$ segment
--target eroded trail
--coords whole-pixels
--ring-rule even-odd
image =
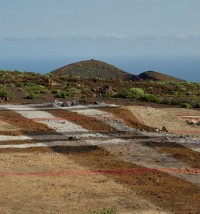
[[[200,159],[199,152],[191,150],[179,143],[170,143],[166,136],[158,133],[147,133],[152,128],[141,126],[134,118],[128,117],[127,112],[123,113],[121,109],[111,110],[99,108],[70,109],[42,108],[38,109],[33,106],[23,106],[6,106],[7,109],[2,117],[4,122],[15,127],[20,132],[18,136],[5,135],[1,134],[0,151],[0,171],[1,187],[7,194],[0,199],[0,203],[4,212],[21,209],[25,212],[31,212],[36,205],[38,213],[43,209],[64,214],[67,208],[69,213],[76,213],[80,210],[87,214],[90,210],[100,209],[104,207],[117,209],[119,213],[144,213],[149,210],[153,213],[180,213],[195,212],[200,210],[200,169]],[[28,196],[29,200],[22,209],[20,204],[28,195],[27,189],[33,193]],[[20,201],[14,201],[15,197],[21,197]],[[18,183],[21,191],[16,193]],[[40,202],[35,195],[40,195]],[[13,189],[8,189],[10,184]],[[6,201],[9,197],[12,201]],[[117,117],[117,112],[121,114]],[[30,186],[31,182],[35,186]]]

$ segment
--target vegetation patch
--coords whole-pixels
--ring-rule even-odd
[[[137,99],[147,102],[160,103],[161,101],[161,99],[155,95],[153,94],[149,94],[147,93],[145,94],[143,89],[139,88],[131,88],[128,90],[123,90],[116,94],[114,97],[122,98],[127,99],[127,98],[130,99]]]
[[[12,97],[12,93],[5,87],[6,86],[0,85],[0,98],[6,99],[6,100]]]
[[[181,106],[183,108],[191,108],[191,105],[188,103],[182,103]]]
[[[100,212],[94,211],[90,212],[90,214],[117,214],[117,212],[115,210],[111,209],[105,209],[105,208],[99,211]]]
[[[55,93],[55,97],[58,98],[65,98],[65,99],[70,97],[71,96],[69,92],[65,91],[58,90],[53,93]]]
[[[161,99],[155,95],[151,94],[145,94],[142,98],[141,96],[141,100],[145,101],[145,102],[160,103],[161,101]]]
[[[45,86],[39,85],[32,83],[27,83],[27,90],[28,94],[26,98],[28,99],[32,99],[36,98],[41,94],[46,94],[48,91]]]

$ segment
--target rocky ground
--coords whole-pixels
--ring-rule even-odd
[[[156,106],[126,105],[116,102],[114,106],[111,99],[107,104],[96,102],[86,106],[82,103],[64,104],[58,101],[53,103],[24,105],[2,104],[0,108],[0,182],[1,192],[0,201],[1,213],[89,213],[94,210],[98,211],[103,208],[114,209],[118,213],[199,213],[200,207],[200,131],[199,124],[200,112],[196,110],[183,110]]]

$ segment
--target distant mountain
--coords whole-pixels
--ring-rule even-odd
[[[180,82],[181,82],[185,81],[178,78],[174,77],[161,73],[153,71],[146,71],[148,72],[144,72],[139,75],[138,74],[139,79],[145,80],[160,81],[160,82],[165,81]]]
[[[150,71],[145,72],[140,74],[141,75],[134,75],[124,71],[114,66],[104,62],[96,60],[91,59],[91,60],[82,61],[70,64],[63,67],[57,69],[51,72],[52,75],[57,77],[60,76],[67,76],[85,78],[85,79],[92,78],[110,79],[120,80],[147,81],[168,81],[179,82],[183,82],[183,80],[164,74],[158,72]]]
[[[98,78],[124,80],[137,80],[138,78],[137,76],[126,72],[114,66],[107,63],[91,59],[91,60],[82,61],[70,64],[52,71],[51,74],[58,76],[64,75],[69,76],[78,76],[82,78]]]

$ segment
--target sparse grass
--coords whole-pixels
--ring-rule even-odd
[[[16,82],[15,85],[17,87],[23,87],[24,85],[24,83],[22,82]]]
[[[90,212],[90,214],[117,214],[117,212],[115,210],[111,209],[107,209],[103,208],[103,209],[99,211],[100,212],[94,211]]]
[[[92,92],[90,88],[86,87],[82,89],[82,94],[88,96],[90,96]]]
[[[176,105],[180,106],[184,103],[188,103],[192,106],[190,107],[199,108],[200,98],[200,84],[191,82],[171,82],[167,81],[163,82],[147,81],[123,81],[122,79],[112,80],[106,78],[102,78],[98,77],[90,79],[84,79],[76,77],[72,77],[64,75],[56,76],[52,74],[47,74],[43,75],[35,73],[29,72],[11,71],[7,71],[0,69],[0,84],[4,86],[4,90],[1,89],[1,97],[5,99],[9,98],[18,91],[28,92],[26,98],[33,99],[41,96],[41,94],[47,94],[49,89],[54,93],[56,97],[61,98],[67,98],[72,97],[79,98],[98,97],[102,96],[108,98],[113,97],[111,98],[134,99],[149,102],[161,103],[169,105]],[[112,89],[111,92],[107,91],[103,94],[100,89],[106,85]],[[52,81],[57,83],[55,85],[51,84]],[[15,87],[19,87],[20,89],[15,90]],[[20,93],[20,97],[21,95],[24,93]],[[95,64],[95,69],[97,69]],[[53,89],[56,88],[57,90]]]

